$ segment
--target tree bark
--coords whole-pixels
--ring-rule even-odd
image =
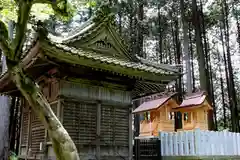
[[[191,66],[192,72],[191,70],[192,74],[191,72],[192,76],[192,90],[194,93],[196,89],[195,88],[195,79],[194,70],[195,72],[194,68],[193,59],[194,59],[193,54],[193,47],[192,42],[193,44],[192,39],[192,30],[191,23],[189,23],[189,32],[188,30],[189,38],[189,44],[190,42],[189,46],[190,54],[191,62],[190,60]]]
[[[204,55],[202,42],[201,35],[201,28],[200,24],[199,11],[198,9],[196,0],[193,0],[192,3],[193,21],[195,22],[193,22],[195,29],[196,44],[196,48],[198,59],[199,70],[200,76],[200,85],[203,90],[207,91],[208,89],[206,79],[206,73],[205,57]]]
[[[138,45],[137,50],[137,52],[140,57],[146,58],[146,56],[144,52],[143,51],[144,35],[143,37],[144,32],[143,34],[144,30],[143,26],[144,10],[144,4],[143,0],[138,0],[138,32],[137,47]]]
[[[219,66],[218,66],[220,74],[220,79],[221,93],[222,102],[223,116],[223,128],[226,129],[227,127],[226,112],[225,100],[224,91],[223,79],[221,66],[222,65],[220,57],[220,54],[218,50],[218,54],[217,52]]]
[[[74,143],[65,129],[61,123],[55,115],[52,110],[49,103],[48,103],[46,98],[44,97],[39,88],[35,82],[25,75],[21,66],[17,65],[10,69],[9,71],[11,75],[11,79],[13,80],[17,87],[28,102],[32,108],[35,113],[36,114],[47,129],[52,142],[55,153],[58,160],[80,160],[79,156],[78,155],[77,149]]]
[[[185,15],[184,0],[180,0],[181,15],[182,23],[184,42],[183,46],[183,50],[186,63],[187,77],[187,91],[189,94],[192,93],[192,74],[191,69],[190,56],[188,48],[189,44],[188,30],[188,26]]]
[[[222,21],[224,30],[225,42],[226,48],[227,64],[228,68],[229,86],[229,99],[230,103],[232,110],[231,108],[232,124],[232,131],[236,132],[240,132],[239,117],[239,115],[237,105],[237,99],[236,95],[235,84],[233,74],[233,70],[231,60],[230,48],[229,41],[229,26],[228,21],[229,9],[226,0],[223,0],[222,5]]]

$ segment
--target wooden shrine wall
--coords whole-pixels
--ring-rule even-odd
[[[26,100],[22,100],[22,105],[23,109],[22,120],[20,138],[21,136],[20,145],[20,157],[25,157],[28,153],[28,157],[38,159],[43,153],[40,149],[40,145],[42,142],[42,146],[43,145],[47,136],[46,131],[43,125],[30,107],[27,101]],[[57,97],[59,88],[59,84],[55,79],[54,81],[50,81],[43,86],[42,87],[42,91],[45,96],[50,103],[53,111],[57,116],[57,108],[58,104]]]
[[[132,135],[131,92],[118,89],[100,87],[84,84],[79,84],[63,81],[59,82],[55,81],[48,81],[42,89],[44,94],[50,103],[53,110],[73,139],[80,153],[79,153],[82,159],[95,159],[98,155],[102,159],[115,160],[122,159],[122,157],[128,158],[131,155]],[[47,135],[47,133],[42,124],[39,120],[29,108],[28,103],[24,100],[23,107],[21,138],[20,157],[25,157],[28,149],[28,158],[38,158],[44,154],[40,147],[41,142],[43,145],[50,141]],[[48,151],[47,155],[51,160],[55,157],[50,143],[47,143]]]
[[[70,83],[65,81],[61,86],[60,96],[64,97],[62,105],[63,109],[63,124],[66,129],[70,135],[73,139],[80,153],[81,158],[86,159],[95,159],[97,155],[103,159],[109,159],[107,160],[115,159],[123,159],[120,157],[129,157],[129,146],[131,139],[130,133],[132,121],[129,120],[130,115],[129,112],[131,108],[131,98],[129,92],[115,89],[110,89],[96,86],[92,86],[85,84]],[[99,146],[100,151],[99,155],[97,152]],[[98,137],[98,128],[99,127],[100,134]],[[100,110],[98,113],[98,106]]]
[[[60,95],[62,96],[74,98],[81,100],[87,101],[88,100],[93,101],[91,100],[99,101],[103,101],[101,102],[112,104],[112,103],[122,105],[130,105],[132,100],[131,97],[131,92],[118,89],[109,88],[111,87],[111,86],[108,88],[104,87],[91,85],[92,84],[77,83],[65,81],[61,81],[60,84]]]

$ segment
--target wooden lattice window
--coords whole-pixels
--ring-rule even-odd
[[[95,104],[80,103],[75,101],[65,101],[64,103],[63,120],[63,124],[65,128],[68,132],[78,147],[82,145],[94,145],[92,144],[96,139],[96,108],[97,108]]]
[[[128,108],[123,108],[108,106],[102,106],[101,111],[101,144],[104,145],[123,146],[127,146],[128,144],[129,133],[128,131],[129,125],[128,127],[129,121],[128,112]]]

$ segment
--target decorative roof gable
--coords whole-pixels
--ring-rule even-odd
[[[128,47],[121,38],[117,31],[117,29],[115,23],[115,18],[111,11],[111,10],[108,5],[109,4],[103,4],[96,13],[94,17],[90,19],[89,20],[82,28],[79,32],[72,36],[62,41],[61,43],[67,46],[90,51],[94,51],[98,53],[103,54],[107,56],[118,58],[126,60],[132,60],[132,58],[129,53],[128,51]]]

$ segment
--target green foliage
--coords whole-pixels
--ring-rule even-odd
[[[100,7],[98,9],[95,14],[95,16],[93,20],[95,22],[100,22],[104,19],[102,18],[105,18],[107,14],[110,19],[109,20],[109,21],[114,22],[115,15],[114,13],[116,12],[116,8],[111,7],[109,3],[105,2],[107,3],[102,3]]]
[[[92,7],[90,8],[96,7],[97,4],[96,1],[88,1],[86,4],[87,7]]]
[[[10,152],[9,160],[18,160],[18,159],[17,155],[13,152]]]
[[[67,2],[67,0],[56,0],[56,2],[52,1],[54,3],[41,3],[41,0],[36,2],[39,2],[35,4],[34,3],[31,9],[30,17],[36,17],[37,20],[44,20],[48,19],[50,15],[54,15],[60,20],[67,21],[73,16],[77,9],[77,6],[74,6]],[[6,21],[12,20],[16,22],[17,20],[17,12],[18,6],[15,2],[14,0],[0,0],[0,17]],[[93,1],[92,3],[91,1],[91,5],[94,5]],[[78,0],[73,0],[76,1]]]
[[[0,16],[4,18],[6,22],[6,20],[16,20],[17,18],[17,9],[15,1],[11,0],[0,0]]]

